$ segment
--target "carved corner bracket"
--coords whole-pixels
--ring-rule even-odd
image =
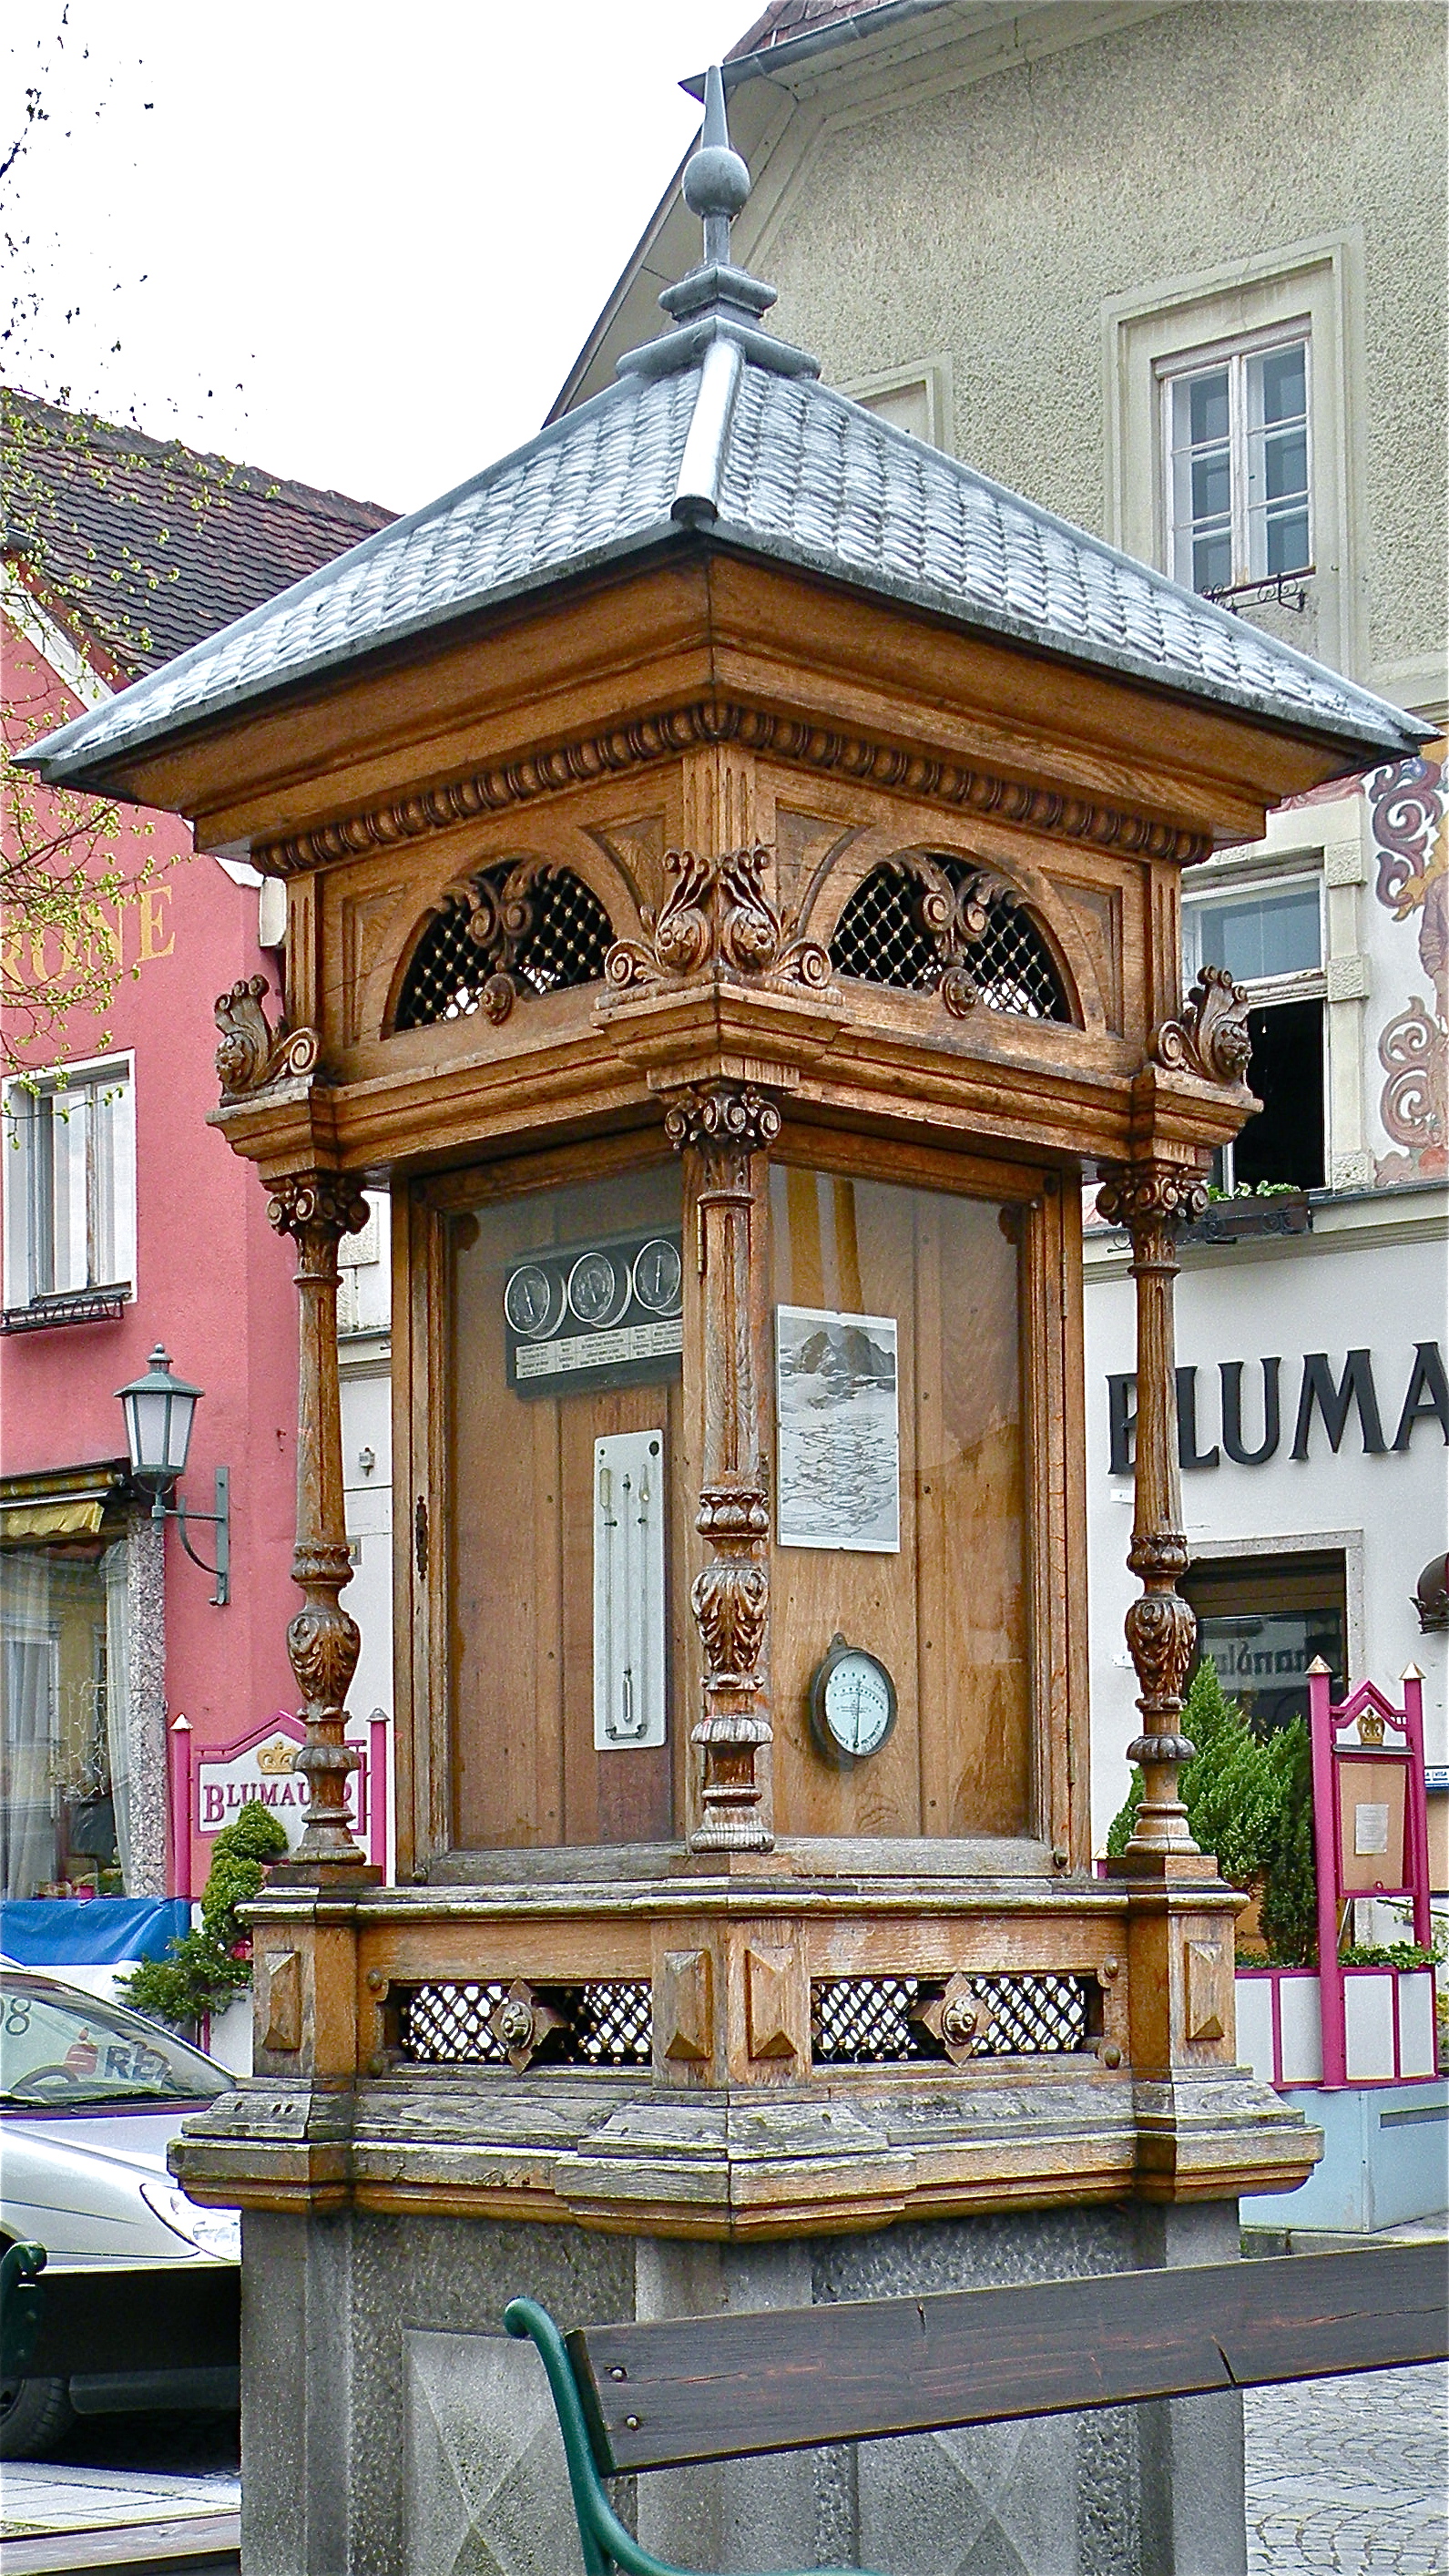
[[[214,1003],[214,1017],[222,1038],[214,1057],[223,1105],[250,1097],[281,1078],[306,1076],[315,1069],[319,1055],[319,1037],[311,1027],[291,1031],[283,1015],[273,1027],[268,1021],[262,1004],[270,986],[261,974],[238,981]]]
[[[657,914],[645,913],[645,941],[617,940],[605,956],[605,982],[616,991],[653,988],[663,983],[725,973],[816,991],[826,990],[832,980],[829,953],[819,942],[800,936],[793,916],[782,913],[766,891],[765,878],[772,853],[759,844],[712,858],[681,850],[666,851],[663,864],[672,886]]]
[[[1224,967],[1209,965],[1201,970],[1183,1005],[1180,1017],[1163,1020],[1154,1033],[1149,1050],[1150,1061],[1166,1070],[1187,1072],[1202,1080],[1234,1089],[1243,1085],[1251,1055],[1251,1039],[1248,1028],[1249,997]]]

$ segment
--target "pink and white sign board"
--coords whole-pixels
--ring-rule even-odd
[[[295,1757],[306,1738],[303,1722],[289,1712],[279,1710],[269,1721],[228,1745],[196,1747],[184,1717],[174,1722],[171,1732],[174,1849],[182,1869],[186,1869],[193,1835],[208,1842],[251,1801],[257,1801],[278,1817],[293,1849],[301,1841],[308,1795],[306,1777],[295,1769]],[[359,1756],[358,1768],[349,1776],[353,1830],[373,1861],[386,1868],[387,1727],[384,1719],[377,1717],[349,1729],[346,1740]],[[179,1886],[175,1893],[191,1895],[190,1886]]]

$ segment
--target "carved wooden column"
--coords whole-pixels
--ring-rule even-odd
[[[1110,1168],[1098,1193],[1097,1208],[1109,1222],[1126,1225],[1131,1238],[1136,1296],[1137,1421],[1134,1481],[1134,1519],[1128,1566],[1143,1582],[1143,1592],[1126,1613],[1125,1634],[1139,1682],[1143,1732],[1128,1748],[1128,1758],[1143,1769],[1144,1794],[1124,1857],[1129,1867],[1197,1853],[1178,1791],[1178,1771],[1195,1749],[1176,1726],[1196,1636],[1194,1613],[1175,1588],[1190,1559],[1181,1516],[1175,1401],[1174,1281],[1178,1270],[1177,1228],[1206,1205],[1206,1183],[1195,1171],[1157,1161]]]
[[[316,1169],[274,1184],[267,1215],[278,1232],[295,1238],[301,1259],[296,1281],[300,1300],[297,1522],[292,1574],[306,1598],[287,1629],[288,1654],[305,1703],[306,1740],[294,1765],[307,1779],[309,1795],[304,1834],[291,1865],[305,1871],[345,1869],[351,1875],[367,1867],[366,1855],[352,1835],[347,1783],[360,1758],[345,1742],[346,1697],[358,1660],[361,1635],[338,1598],[352,1574],[345,1524],[337,1337],[338,1247],[342,1235],[360,1231],[367,1220],[367,1204],[355,1181]]]
[[[696,1852],[763,1852],[774,1848],[767,1665],[769,1496],[761,1443],[755,1346],[754,1221],[766,1150],[780,1132],[780,1112],[772,1100],[750,1085],[711,1084],[683,1092],[666,1110],[666,1134],[675,1149],[696,1158],[692,1199],[703,1308],[703,1466],[696,1525],[710,1552],[690,1595],[704,1650],[703,1709],[691,1737],[701,1752],[700,1813],[689,1840]]]

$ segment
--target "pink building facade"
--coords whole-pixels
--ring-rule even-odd
[[[5,920],[3,1279],[0,1361],[0,1892],[8,1900],[192,1894],[204,1884],[215,1821],[203,1815],[199,1779],[209,1757],[265,1730],[294,1696],[283,1639],[298,1597],[289,1579],[295,1508],[297,1315],[291,1247],[268,1227],[265,1194],[205,1121],[216,1100],[214,998],[240,978],[282,984],[282,958],[262,945],[261,886],[253,871],[196,853],[176,817],[122,807],[117,837],[98,847],[95,867],[133,881],[119,900],[97,899],[80,941],[120,970],[102,1012],[87,1003],[34,1032],[22,996],[75,971],[58,934],[14,913]],[[51,729],[131,676],[147,655],[119,650],[32,550],[5,565],[0,607],[6,719],[13,744]],[[226,1469],[230,1569],[227,1600],[130,1480],[119,1388],[143,1373],[158,1343],[178,1376],[203,1389],[179,1497],[198,1513],[214,1510],[216,1469]],[[232,613],[238,576],[263,597],[332,554],[386,515],[271,484],[231,520],[224,581],[193,565],[191,617],[199,635]],[[7,833],[46,834],[45,790],[24,788],[6,816]],[[192,1522],[196,1554],[214,1563],[215,1529]],[[175,649],[175,602],[153,658]]]

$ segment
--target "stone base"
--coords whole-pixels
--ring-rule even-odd
[[[538,2356],[501,2336],[501,2309],[518,2292],[540,2299],[564,2325],[886,2296],[1232,2259],[1238,2247],[1236,2204],[1076,2208],[907,2223],[865,2234],[744,2245],[626,2237],[565,2226],[366,2213],[246,2214],[243,2319],[243,2564],[246,2576],[579,2576],[580,2559],[560,2441]],[[887,2576],[1239,2576],[1245,2565],[1241,2400],[1225,2395],[733,2462],[623,2481],[615,2496],[647,2547],[692,2569],[743,2571],[863,2566]]]

